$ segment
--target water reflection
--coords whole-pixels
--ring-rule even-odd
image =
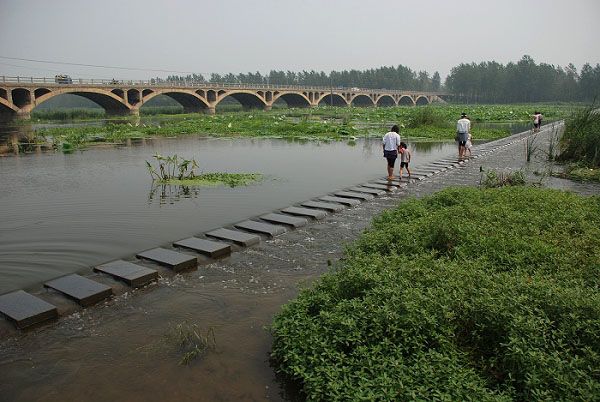
[[[155,184],[153,183],[150,188],[148,195],[148,204],[156,203],[157,201],[160,206],[168,204],[172,205],[183,199],[196,198],[200,195],[200,187],[191,186],[166,184]]]

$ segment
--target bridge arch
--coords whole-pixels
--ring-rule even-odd
[[[284,101],[288,107],[309,107],[311,104],[310,100],[303,94],[298,93],[294,92],[282,92],[278,93],[276,92],[273,97],[273,103],[280,99]]]
[[[65,94],[69,94],[81,96],[92,101],[105,109],[106,113],[111,114],[127,114],[130,110],[128,105],[124,103],[123,99],[112,92],[100,89],[90,88],[60,88],[46,93],[35,99],[35,102],[29,102],[28,104],[21,107],[21,113],[30,113],[32,109],[51,98]]]
[[[0,116],[4,115],[5,116],[12,116],[16,114],[18,110],[19,109],[15,106],[11,104],[6,100],[4,98],[0,97]]]
[[[344,97],[342,95],[335,93],[325,93],[320,97],[316,103],[320,106],[348,106],[348,104]]]
[[[396,103],[394,99],[391,95],[386,94],[382,94],[377,98],[376,102],[375,102],[377,106],[382,107],[389,107],[396,106]]]
[[[415,105],[420,106],[427,105],[430,103],[427,97],[425,96],[420,96],[416,98]]]
[[[183,108],[185,113],[192,113],[204,111],[205,109],[209,108],[209,104],[195,92],[193,90],[177,89],[166,89],[162,90],[153,91],[149,90],[143,90],[141,94],[146,94],[142,99],[134,108],[135,109],[141,108],[143,104],[155,97],[161,95],[167,96],[179,103]]]
[[[350,99],[350,103],[354,106],[360,106],[364,107],[375,106],[375,104],[372,98],[364,94],[359,94],[354,96]]]
[[[411,96],[407,95],[404,95],[399,99],[398,104],[400,106],[415,106],[415,102]]]
[[[243,108],[247,109],[252,108],[263,108],[267,105],[264,99],[256,93],[252,91],[240,90],[236,90],[232,91],[219,91],[217,98],[214,104],[215,107],[226,98],[230,96],[231,97],[241,104]]]

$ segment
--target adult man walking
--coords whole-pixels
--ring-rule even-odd
[[[399,134],[399,127],[395,124],[391,129],[391,131],[385,134],[383,138],[383,146],[384,156],[387,160],[387,164],[388,180],[393,179],[393,173],[395,161],[397,158],[401,141],[401,138]]]
[[[463,159],[465,154],[466,144],[470,130],[470,121],[467,117],[466,113],[462,113],[461,118],[457,121],[457,125],[456,132],[458,144],[459,159]]]

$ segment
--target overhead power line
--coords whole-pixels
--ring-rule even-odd
[[[99,65],[79,63],[64,62],[44,60],[40,60],[23,58],[10,57],[4,56],[0,56],[0,58],[5,59],[11,60],[26,61],[30,62],[51,64],[90,67],[110,69],[128,70],[135,71],[145,71],[169,73],[190,74],[206,74],[208,73],[197,72],[160,69],[129,67]]]

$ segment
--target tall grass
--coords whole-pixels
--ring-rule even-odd
[[[105,113],[104,109],[92,108],[75,108],[73,109],[62,109],[34,110],[31,115],[33,119],[44,120],[70,120],[93,119],[97,119],[105,117]]]
[[[565,130],[560,142],[560,153],[558,160],[582,164],[591,168],[595,168],[600,167],[600,114],[595,110],[596,106],[595,104],[573,114],[572,117],[567,119],[565,125]]]

